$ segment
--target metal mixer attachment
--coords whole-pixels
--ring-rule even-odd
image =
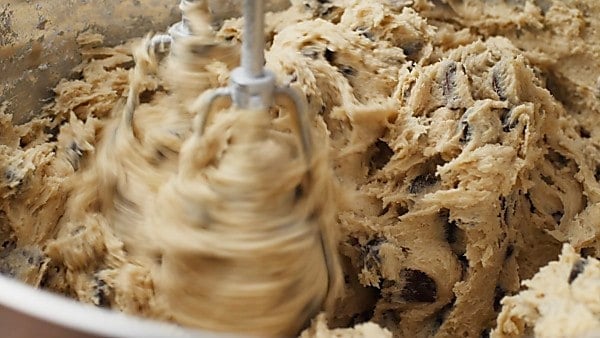
[[[214,102],[219,98],[230,98],[236,108],[258,110],[269,109],[275,100],[291,100],[294,110],[292,114],[295,120],[297,130],[299,131],[303,150],[306,160],[310,162],[312,145],[307,104],[305,96],[288,86],[283,87],[277,86],[275,74],[264,68],[265,59],[264,54],[265,45],[264,30],[265,5],[264,0],[244,0],[244,26],[241,57],[241,66],[233,70],[230,76],[230,86],[211,90],[204,92],[197,102],[196,108],[199,112],[195,128],[198,132],[202,133]]]

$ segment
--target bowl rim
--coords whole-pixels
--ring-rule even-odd
[[[173,324],[160,322],[141,318],[79,302],[63,296],[35,288],[4,276],[0,275],[0,305],[22,314],[73,330],[102,337],[165,337],[222,338],[239,338],[243,336],[204,331],[184,328]]]

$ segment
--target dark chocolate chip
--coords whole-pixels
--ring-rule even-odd
[[[557,211],[553,213],[552,212],[552,216],[554,220],[557,224],[560,224],[561,220],[564,215],[565,214],[561,211]]]
[[[457,64],[455,62],[451,62],[445,71],[444,78],[442,82],[442,90],[443,96],[448,98],[454,91],[454,89],[456,86],[455,80],[457,68]]]
[[[297,202],[298,201],[304,196],[304,189],[302,185],[303,184],[300,184],[296,186],[294,190],[294,198]]]
[[[409,187],[409,193],[414,194],[418,194],[426,188],[434,185],[438,182],[438,178],[436,177],[435,173],[425,173],[414,178]]]
[[[456,243],[457,239],[457,231],[459,230],[456,221],[451,221],[449,218],[449,209],[444,208],[439,211],[438,215],[442,219],[444,230],[445,237],[446,241],[450,244]]]
[[[540,177],[546,184],[551,186],[554,185],[554,182],[552,178],[548,176],[542,174],[541,176],[540,174]]]
[[[548,153],[544,157],[553,164],[557,169],[561,169],[565,167],[569,164],[569,159],[563,155],[556,151],[552,149],[550,149]]]
[[[501,308],[501,301],[504,297],[506,295],[506,291],[501,287],[500,286],[496,286],[495,290],[493,307],[495,312],[499,312]]]
[[[344,75],[347,76],[353,76],[357,74],[356,70],[353,67],[345,65],[340,65],[342,66],[338,66],[339,71]]]
[[[594,179],[595,177],[596,181],[600,182],[600,166],[597,166],[594,174]]]
[[[408,208],[402,205],[398,205],[396,208],[396,212],[399,217],[404,215],[408,213],[409,212]]]
[[[492,87],[494,91],[498,96],[501,101],[505,101],[507,98],[505,90],[503,87],[501,83],[500,75],[497,69],[495,67],[492,73]]]
[[[58,135],[60,130],[60,126],[56,126],[52,128],[46,128],[44,131],[47,136],[48,136],[47,141],[50,142],[56,142],[58,139]]]
[[[525,198],[526,198],[530,205],[530,212],[532,213],[534,213],[538,210],[537,209],[534,204],[531,198],[531,196],[529,192],[528,192],[524,194]]]
[[[390,209],[390,204],[386,205],[378,215],[378,216],[382,216],[388,213]]]
[[[463,115],[460,120],[459,123],[459,128],[461,135],[459,141],[463,144],[465,144],[472,140],[472,133],[471,128],[467,120],[471,110],[467,110]]]
[[[587,260],[581,259],[580,259],[574,263],[572,268],[568,279],[568,283],[570,284],[584,271],[587,264]]]
[[[391,159],[394,154],[394,152],[387,143],[379,139],[374,145],[375,150],[374,150],[373,154],[370,159],[370,167],[375,170],[380,170],[384,168]]]
[[[412,269],[404,269],[401,274],[405,282],[400,296],[405,300],[409,302],[432,303],[436,301],[437,297],[437,286],[434,280],[424,272]]]
[[[510,130],[515,128],[518,123],[516,120],[511,122],[511,115],[512,111],[509,109],[504,108],[506,109],[502,109],[502,111],[500,117],[504,132],[510,132]]]
[[[581,256],[585,258],[590,257],[597,257],[596,249],[592,247],[586,247],[581,249]]]
[[[480,338],[488,338],[490,337],[491,329],[489,328],[487,328],[483,330],[480,335]]]
[[[385,241],[383,238],[377,237],[364,244],[366,245],[362,249],[363,265],[366,269],[370,270],[378,266],[381,262],[381,258],[379,255],[379,253],[381,246]]]
[[[146,104],[151,102],[154,96],[155,92],[156,91],[149,90],[145,90],[139,94],[139,103],[142,104],[146,103]]]
[[[407,59],[411,61],[416,61],[419,53],[423,48],[423,43],[419,41],[411,41],[413,42],[408,42],[402,45],[403,52]]]
[[[511,258],[514,253],[514,249],[515,249],[513,244],[509,244],[507,247],[505,255],[505,259],[507,260],[507,259]]]
[[[108,286],[105,281],[101,279],[96,277],[95,280],[93,299],[95,305],[99,307],[103,307],[105,308],[110,307],[110,301],[108,295],[110,291]]]
[[[580,126],[578,132],[579,130],[579,134],[582,138],[586,138],[586,139],[591,137],[591,133],[586,129],[585,128]]]
[[[326,48],[324,52],[324,58],[330,63],[334,62],[335,54],[336,53],[332,50],[328,48]]]

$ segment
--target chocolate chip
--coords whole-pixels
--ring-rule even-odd
[[[324,58],[330,63],[334,62],[335,54],[336,53],[332,50],[328,48],[326,48],[324,52]]]
[[[496,286],[495,291],[493,307],[495,312],[499,312],[501,308],[501,301],[504,297],[506,295],[506,291],[501,287],[500,286]]]
[[[408,213],[409,212],[408,208],[402,205],[398,205],[396,208],[396,212],[399,217],[404,215]]]
[[[581,256],[585,258],[590,257],[597,257],[596,248],[592,247],[586,247],[581,249]]]
[[[295,201],[299,201],[304,195],[304,189],[302,185],[300,184],[296,186],[294,190],[294,197]]]
[[[93,297],[93,301],[96,306],[105,308],[110,307],[110,303],[109,296],[110,290],[108,286],[105,281],[97,277],[93,280],[95,281]]]
[[[455,80],[457,68],[457,64],[455,62],[451,62],[448,66],[445,71],[444,76],[442,83],[442,90],[443,96],[449,98],[447,99],[451,99],[451,95],[454,91],[454,89],[456,86]]]
[[[44,131],[47,136],[48,136],[47,141],[50,142],[56,142],[58,139],[58,135],[60,130],[60,126],[56,126],[52,128],[48,128],[48,126]]]
[[[505,255],[505,260],[507,260],[512,257],[513,253],[514,253],[514,249],[515,249],[513,244],[509,244],[507,247]]]
[[[595,177],[596,181],[599,181],[600,183],[600,164],[598,167],[597,165],[594,175],[594,179]]]
[[[414,194],[418,194],[426,188],[434,185],[438,182],[438,178],[436,177],[435,173],[425,173],[414,178],[409,187],[409,193]]]
[[[417,61],[418,56],[419,52],[423,49],[423,43],[419,41],[411,41],[413,42],[408,42],[402,45],[403,52],[407,59],[411,61]]]
[[[378,215],[378,216],[382,216],[388,213],[390,209],[390,204],[386,205]]]
[[[501,76],[498,69],[495,66],[492,72],[492,87],[494,91],[498,96],[501,101],[505,101],[507,98],[505,90],[503,87]]]
[[[504,132],[510,132],[510,130],[514,129],[518,123],[518,121],[516,120],[511,122],[512,111],[509,109],[504,108],[506,109],[502,109],[500,116],[500,117]]]
[[[565,167],[569,164],[569,159],[563,155],[556,151],[552,149],[550,149],[548,153],[544,157],[553,164],[555,168],[560,169],[564,168]]]
[[[487,328],[483,330],[480,335],[480,338],[488,338],[490,337],[491,329],[489,328]]]
[[[446,241],[450,244],[456,243],[457,239],[457,233],[459,229],[457,225],[456,221],[450,221],[449,216],[450,211],[446,208],[442,208],[438,214],[442,221],[444,225],[444,232]]]
[[[357,74],[356,70],[350,66],[344,65],[340,65],[342,66],[338,66],[339,71],[344,75],[347,76],[353,76]]]
[[[574,263],[572,268],[568,279],[568,283],[570,284],[584,271],[587,264],[587,260],[581,259],[580,259]]]
[[[385,241],[383,238],[377,237],[364,244],[366,245],[360,249],[361,250],[363,265],[367,270],[371,270],[376,267],[380,265],[381,261],[381,256],[380,258],[379,253],[381,246]]]
[[[370,168],[376,170],[380,170],[385,167],[390,160],[394,153],[394,152],[387,143],[379,139],[374,145],[375,150],[372,155],[369,162]]]
[[[538,210],[537,209],[534,204],[531,198],[531,196],[529,192],[528,192],[524,194],[525,198],[526,198],[530,205],[530,213],[534,213]]]
[[[554,182],[552,178],[548,176],[542,174],[541,176],[540,174],[540,177],[546,184],[551,186],[554,185]]]
[[[459,123],[459,128],[461,135],[459,141],[463,144],[465,144],[471,141],[472,137],[472,133],[471,128],[467,120],[471,112],[471,110],[467,110],[463,115],[460,120]]]
[[[554,220],[557,224],[560,224],[561,220],[564,215],[565,214],[561,211],[557,211],[553,213],[552,212],[552,216]]]
[[[579,134],[582,138],[586,138],[586,139],[591,137],[591,133],[588,130],[581,126],[578,127]]]
[[[374,37],[373,33],[367,30],[363,30],[365,31],[361,31],[360,36],[361,36],[370,40],[371,41],[375,41],[375,37]]]
[[[150,90],[145,90],[139,94],[139,103],[142,104],[146,103],[146,104],[151,102],[154,96],[155,92],[156,91]]]
[[[401,274],[401,275],[404,280],[404,286],[401,292],[401,297],[408,302],[431,303],[435,302],[437,298],[437,286],[434,280],[424,272],[412,269],[404,269]]]

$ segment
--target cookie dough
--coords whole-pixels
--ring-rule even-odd
[[[497,327],[492,333],[492,337],[520,337],[525,336],[546,337],[591,337],[600,333],[600,262],[592,257],[584,258],[577,254],[570,245],[565,244],[559,260],[551,263],[544,267],[532,279],[522,282],[526,289],[521,291],[518,295],[504,298],[502,302],[503,308],[497,319]]]
[[[489,335],[502,308],[501,300],[520,291],[520,284],[557,256],[566,241],[579,253],[597,258],[600,249],[598,217],[600,198],[600,130],[597,121],[600,105],[600,3],[585,0],[551,1],[299,1],[288,10],[267,15],[267,67],[278,75],[278,80],[301,90],[307,96],[320,149],[328,153],[337,203],[324,207],[336,219],[330,229],[341,234],[338,243],[344,282],[343,293],[305,335],[327,334],[325,321],[334,334],[363,335],[376,324],[398,337],[477,337]],[[64,80],[55,88],[56,98],[38,118],[13,129],[9,117],[3,114],[0,159],[5,174],[2,181],[0,270],[37,286],[86,302],[138,315],[202,326],[188,318],[194,307],[184,307],[181,314],[170,310],[169,299],[182,297],[168,292],[191,282],[192,276],[162,270],[164,254],[183,239],[169,232],[169,224],[156,215],[167,203],[157,203],[169,190],[180,191],[200,179],[184,169],[196,165],[184,156],[202,156],[200,149],[183,156],[192,137],[193,101],[205,89],[227,85],[228,74],[237,62],[242,20],[230,19],[208,35],[219,43],[202,45],[204,53],[186,63],[169,57],[162,61],[141,49],[139,41],[112,48],[103,47],[100,35],[83,35],[80,40],[85,61],[76,71],[78,79]],[[278,118],[272,127],[290,137],[286,106],[271,113]],[[191,271],[206,263],[174,250],[172,257]],[[217,113],[213,125],[217,125],[226,113]],[[183,217],[189,209],[168,218]],[[230,146],[220,143],[222,152]]]

